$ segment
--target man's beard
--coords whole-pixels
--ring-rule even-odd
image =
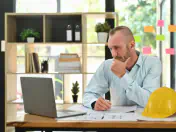
[[[116,56],[115,59],[117,59],[123,62],[125,62],[130,56],[130,52],[128,48],[127,49],[125,56],[121,57],[122,56]]]

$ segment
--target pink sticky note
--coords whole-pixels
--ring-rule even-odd
[[[151,47],[143,47],[143,54],[151,54]]]
[[[157,26],[162,27],[164,26],[164,20],[158,20],[157,25]]]
[[[166,52],[166,54],[174,55],[175,53],[175,49],[173,48],[169,48],[165,50]]]

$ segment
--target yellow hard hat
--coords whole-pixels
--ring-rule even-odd
[[[162,87],[157,89],[153,92],[152,92],[150,96],[147,104],[142,113],[143,116],[154,118],[164,118],[168,117],[172,115],[176,112],[176,93],[173,89],[166,87]]]

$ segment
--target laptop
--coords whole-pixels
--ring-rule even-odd
[[[26,113],[43,116],[55,118],[60,118],[74,116],[83,115],[87,112],[68,110],[61,110],[57,111],[56,108],[55,98],[54,96],[53,83],[52,78],[48,78],[30,77],[21,77],[20,79],[21,83],[23,98],[24,107],[25,113]]]

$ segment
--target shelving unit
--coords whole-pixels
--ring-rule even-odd
[[[72,103],[68,97],[71,96],[72,79],[70,80],[71,77],[75,79],[78,78],[80,79],[78,81],[80,85],[79,102],[77,103],[82,103],[82,98],[84,90],[90,79],[98,67],[104,59],[104,54],[100,51],[101,55],[95,54],[99,51],[92,52],[93,46],[99,47],[102,51],[107,43],[99,43],[94,39],[88,39],[89,36],[93,34],[95,36],[96,32],[88,32],[89,24],[89,19],[95,20],[94,26],[99,20],[101,21],[107,19],[113,19],[117,23],[114,25],[118,25],[118,15],[112,12],[100,13],[93,12],[91,13],[34,13],[30,14],[14,13],[6,13],[5,18],[5,39],[6,43],[5,62],[5,78],[6,104],[17,98],[16,92],[19,84],[17,83],[20,75],[21,76],[27,75],[32,76],[58,76],[61,78],[63,91],[62,98],[63,99],[62,103]],[[18,72],[18,58],[21,57],[25,61],[25,57],[28,50],[33,51],[37,49],[39,53],[39,57],[43,58],[42,57],[42,52],[40,55],[40,49],[44,48],[48,46],[50,50],[53,46],[57,51],[58,49],[58,54],[54,56],[58,60],[57,56],[63,51],[67,51],[71,53],[78,53],[81,59],[81,65],[82,71],[79,73],[58,73],[56,68],[52,70],[47,73],[25,73],[25,63],[21,66],[23,70]],[[33,43],[22,42],[19,37],[20,32],[25,28],[33,28],[40,32],[42,38]],[[66,27],[70,23],[72,26],[73,32],[72,36],[74,36],[74,26],[77,24],[81,26],[81,41],[79,42],[74,41],[74,37],[72,42],[66,42]],[[92,70],[89,66],[91,62],[91,57],[97,58],[100,57],[99,62]],[[24,49],[20,53],[20,55],[18,54],[19,48]],[[75,47],[73,51],[68,48]],[[49,57],[53,55],[48,55]],[[68,91],[70,92],[63,92]]]

